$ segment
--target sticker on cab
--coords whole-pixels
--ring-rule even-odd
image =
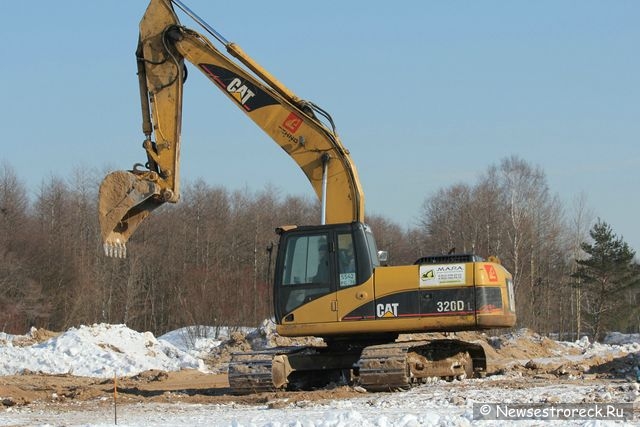
[[[466,276],[465,271],[465,264],[446,264],[442,265],[421,265],[419,271],[419,282],[420,287],[444,285],[448,285],[465,284],[465,280]]]

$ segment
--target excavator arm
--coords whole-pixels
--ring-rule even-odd
[[[111,172],[101,183],[99,195],[99,215],[102,238],[107,256],[126,257],[126,242],[142,221],[157,207],[166,202],[175,203],[179,198],[179,162],[183,84],[186,76],[184,61],[188,61],[204,74],[245,114],[280,146],[301,168],[322,203],[321,222],[329,224],[364,220],[364,198],[356,169],[347,150],[340,141],[329,115],[314,104],[299,98],[234,44],[228,42],[204,23],[178,0],[151,0],[140,25],[140,37],[137,51],[144,138],[143,146],[148,157],[143,170],[137,164],[132,170]],[[189,14],[224,45],[227,55],[220,51],[204,35],[180,25],[172,4],[176,5]]]

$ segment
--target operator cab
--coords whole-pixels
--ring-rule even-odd
[[[318,298],[343,289],[361,284],[368,280],[373,273],[374,268],[380,265],[377,248],[369,226],[359,222],[351,223],[310,226],[301,226],[281,227],[277,231],[280,235],[274,282],[275,312],[278,323],[295,309]]]

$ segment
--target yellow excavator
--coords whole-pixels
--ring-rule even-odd
[[[237,46],[224,38],[179,0],[151,0],[141,23],[137,59],[147,162],[128,171],[115,171],[106,176],[99,190],[99,220],[106,255],[125,258],[127,240],[152,210],[166,202],[175,203],[179,198],[179,160],[183,85],[186,77],[185,59],[207,76],[234,104],[277,143],[303,171],[321,201],[320,224],[278,227],[279,240],[274,275],[274,315],[278,334],[288,337],[321,337],[325,345],[285,347],[234,354],[229,367],[230,388],[236,393],[319,387],[334,382],[356,383],[371,391],[401,389],[436,378],[466,378],[485,373],[487,367],[485,351],[479,344],[461,341],[449,336],[434,340],[398,339],[400,334],[481,330],[514,326],[516,320],[512,276],[495,258],[483,259],[473,254],[448,254],[419,258],[413,265],[385,266],[385,252],[378,251],[371,229],[364,222],[364,198],[357,172],[347,149],[342,145],[329,114],[313,103],[299,98]],[[201,34],[180,25],[174,6],[189,16],[224,47],[226,55]]]

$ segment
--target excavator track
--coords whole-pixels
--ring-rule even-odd
[[[274,361],[279,356],[290,354],[304,350],[304,347],[293,347],[289,348],[280,347],[276,348],[250,352],[234,353],[229,364],[228,375],[228,379],[232,393],[237,394],[248,394],[275,391],[283,386],[278,387],[274,382],[273,377],[273,367]]]
[[[406,360],[408,348],[405,346],[394,344],[371,346],[364,349],[358,363],[359,367],[358,384],[370,391],[385,391],[397,389],[405,389],[410,385]]]
[[[228,376],[231,392],[235,394],[244,394],[266,392],[281,390],[306,390],[325,386],[331,383],[349,383],[351,379],[351,373],[359,355],[359,351],[332,351],[326,347],[301,346],[299,347],[280,347],[258,351],[234,353],[229,365]]]
[[[486,356],[481,345],[455,340],[433,340],[398,342],[346,348],[316,347],[284,347],[232,354],[228,375],[231,392],[235,394],[246,394],[287,390],[305,390],[326,386],[331,383],[357,384],[370,391],[392,391],[409,388],[414,385],[424,383],[434,378],[455,379],[470,378],[476,375],[482,375],[486,370]]]
[[[486,371],[486,358],[484,350],[480,345],[454,340],[435,340],[431,341],[412,341],[370,346],[364,348],[358,363],[359,369],[358,384],[369,391],[391,391],[409,388],[413,385],[426,382],[434,378],[457,379],[468,378],[479,375]]]

